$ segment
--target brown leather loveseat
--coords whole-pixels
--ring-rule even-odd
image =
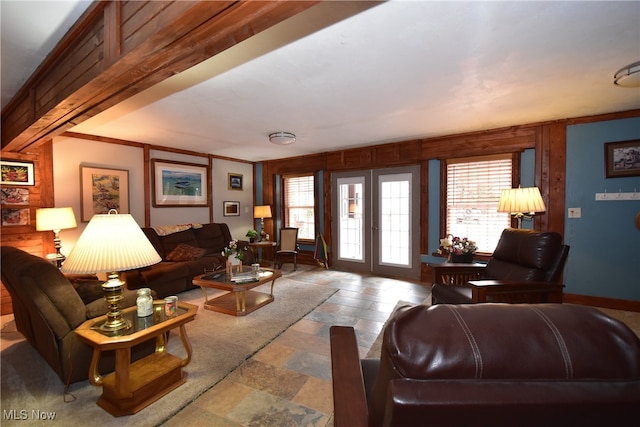
[[[420,306],[402,308],[389,321],[384,331],[381,358],[360,360],[353,328],[333,325],[330,333],[334,399],[335,426],[549,426],[636,425],[640,406],[640,340],[627,326],[593,308],[566,304],[489,304]]]

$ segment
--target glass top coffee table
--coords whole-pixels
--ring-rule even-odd
[[[201,288],[205,299],[204,308],[210,310],[236,316],[244,316],[274,301],[273,288],[276,279],[282,276],[281,271],[276,269],[261,268],[256,275],[245,266],[244,270],[239,274],[235,274],[231,277],[223,270],[207,273],[197,276],[193,280],[193,284]],[[207,294],[207,288],[224,290],[229,292],[209,300]],[[251,290],[255,288],[271,281],[270,293],[267,293]]]

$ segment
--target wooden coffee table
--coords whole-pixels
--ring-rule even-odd
[[[89,370],[89,380],[94,385],[102,386],[104,392],[96,403],[114,416],[120,416],[134,414],[184,383],[187,374],[181,369],[191,361],[192,348],[186,333],[185,324],[195,319],[198,306],[179,301],[175,316],[167,317],[164,312],[164,301],[154,301],[154,314],[145,318],[137,318],[136,306],[123,310],[123,315],[131,324],[130,328],[116,333],[103,331],[98,328],[106,321],[106,316],[90,319],[79,326],[75,332],[82,341],[93,347],[93,355]],[[186,357],[182,359],[166,351],[166,333],[175,328],[179,328],[181,340],[186,352]],[[132,348],[141,343],[152,339],[156,339],[156,352],[132,363],[131,358]],[[115,350],[115,372],[102,376],[98,369],[101,352]]]
[[[246,281],[239,282],[235,282],[223,271],[208,273],[197,276],[193,279],[193,284],[199,286],[202,290],[205,299],[204,308],[210,310],[236,316],[244,316],[268,304],[274,300],[273,291],[273,287],[276,279],[282,276],[281,271],[276,269],[261,268],[258,277],[254,278],[246,276]],[[211,288],[228,291],[227,293],[209,300],[207,294],[206,288]],[[271,282],[270,294],[250,290],[268,282]],[[249,273],[248,267],[244,267],[243,273]]]

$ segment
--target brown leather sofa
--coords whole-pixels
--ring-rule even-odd
[[[440,265],[432,265],[432,303],[457,304],[483,302],[532,303],[553,302],[562,302],[563,285],[559,283],[570,246],[562,244],[562,236],[555,232],[543,232],[509,228],[504,230],[490,259],[486,265],[445,263]],[[471,280],[475,286],[469,285]]]
[[[627,326],[593,308],[566,304],[487,304],[402,307],[389,321],[385,329],[380,359],[359,359],[355,335],[352,327],[334,326],[330,329],[335,426],[548,426],[573,426],[636,425],[640,406],[640,340]]]
[[[124,272],[122,278],[126,282],[129,289],[149,288],[155,291],[158,298],[162,298],[195,288],[191,281],[196,275],[203,274],[205,269],[211,270],[224,267],[226,260],[222,252],[232,239],[228,226],[224,223],[211,223],[160,236],[154,228],[141,228],[163,260],[151,266]],[[238,244],[245,252],[243,264],[251,264],[253,260],[253,253],[250,249],[248,241],[239,241]]]
[[[0,252],[2,282],[9,292],[11,297],[16,328],[40,354],[57,374],[63,383],[68,384],[88,379],[89,366],[93,352],[92,348],[80,341],[74,332],[77,327],[88,319],[104,315],[107,311],[107,306],[97,279],[81,278],[72,282],[53,265],[44,259],[13,247],[2,246]],[[104,352],[101,358],[99,368],[101,374],[113,371],[115,366],[113,352]],[[133,348],[132,359],[135,360],[155,351],[155,343],[152,341]],[[136,291],[125,291],[122,307],[129,307],[135,305],[137,295]]]

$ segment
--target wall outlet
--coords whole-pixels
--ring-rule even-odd
[[[568,208],[568,218],[581,218],[581,208]]]

